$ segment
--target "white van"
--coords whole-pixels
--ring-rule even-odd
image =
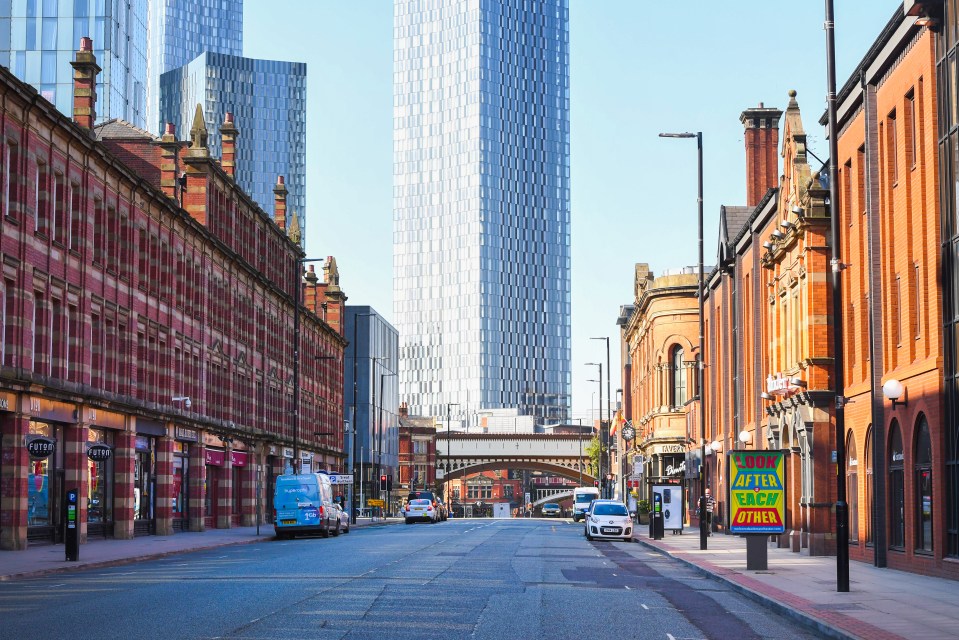
[[[578,522],[580,519],[584,519],[584,513],[588,508],[592,500],[600,498],[600,492],[598,488],[594,487],[578,487],[573,490],[574,497],[573,516],[574,522]]]
[[[319,533],[324,537],[339,535],[341,523],[333,507],[332,490],[329,478],[326,474],[279,475],[276,480],[274,499],[274,525],[277,538],[289,539],[300,533]]]

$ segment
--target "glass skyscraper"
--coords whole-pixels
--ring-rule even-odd
[[[213,157],[221,157],[222,149],[219,130],[226,112],[233,112],[239,133],[236,144],[236,181],[267,213],[272,215],[274,198],[273,190],[278,176],[283,174],[289,192],[287,199],[288,211],[296,213],[301,230],[305,230],[306,176],[306,63],[254,59],[217,53],[204,53],[186,65],[162,74],[160,81],[160,121],[176,124],[178,138],[187,139],[197,104],[201,104],[209,135],[208,144]]]
[[[119,117],[143,129],[146,123],[147,87],[147,0],[0,0],[0,65],[7,66],[20,79],[32,85],[64,114],[72,114],[73,98],[73,70],[70,65],[82,37],[91,36],[98,63],[102,70],[97,80],[97,121]]]
[[[449,403],[456,403],[453,417],[481,409],[512,407],[545,420],[562,420],[568,416],[570,380],[570,248],[568,0],[394,0],[394,322],[400,334],[400,394],[412,414],[446,416]]]
[[[147,125],[151,132],[158,135],[163,132],[159,116],[160,75],[189,63],[204,52],[223,53],[238,56],[242,56],[243,0],[150,0],[148,27],[149,43],[147,61],[148,86]]]

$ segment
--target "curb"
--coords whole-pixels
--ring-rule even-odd
[[[864,640],[861,636],[851,634],[841,629],[830,626],[824,621],[811,615],[783,604],[759,592],[744,586],[734,580],[710,570],[640,538],[635,537],[632,539],[646,547],[680,562],[694,569],[705,576],[727,585],[737,592],[756,602],[825,636],[839,640]]]

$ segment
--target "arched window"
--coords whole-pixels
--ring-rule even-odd
[[[917,422],[914,461],[914,473],[917,511],[915,521],[915,547],[918,552],[933,552],[933,487],[931,445],[928,423],[924,415],[920,415]]]
[[[683,406],[687,399],[686,374],[684,366],[684,351],[681,346],[677,345],[672,348],[670,363],[670,370],[671,406],[676,407]]]
[[[871,424],[867,431],[864,458],[863,457],[865,472],[864,497],[863,503],[866,510],[865,527],[865,540],[867,544],[874,544],[873,529],[873,521],[875,510],[873,487],[874,478],[873,471],[873,430]]]
[[[858,459],[854,434],[850,431],[846,447],[846,479],[849,526],[849,543],[859,543],[859,520]]]
[[[901,433],[898,421],[894,419],[890,426],[889,447],[889,484],[888,488],[889,496],[889,508],[890,530],[889,547],[902,549],[905,545],[904,484],[904,456]]]

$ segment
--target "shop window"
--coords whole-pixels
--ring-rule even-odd
[[[916,497],[915,540],[915,547],[917,551],[931,553],[933,549],[933,500],[934,496],[933,485],[931,444],[928,423],[924,415],[920,415],[917,423],[914,462],[914,473]]]
[[[850,431],[846,447],[846,479],[849,525],[849,543],[859,543],[859,502],[858,479],[858,459],[854,434]]]
[[[898,421],[894,420],[890,426],[889,447],[889,513],[890,533],[889,544],[891,548],[902,549],[905,545],[904,463],[904,455],[900,428]]]
[[[113,456],[105,460],[97,461],[86,459],[89,469],[87,522],[91,524],[101,524],[113,521]],[[112,433],[106,430],[94,428],[90,428],[88,432],[88,442],[113,446]]]

